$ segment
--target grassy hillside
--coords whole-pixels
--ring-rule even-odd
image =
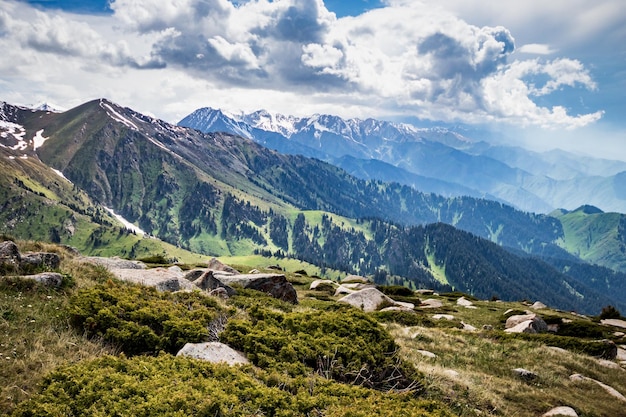
[[[626,215],[618,213],[606,213],[589,206],[584,206],[571,212],[565,211],[558,211],[551,214],[558,218],[563,226],[564,236],[561,244],[567,251],[590,263],[601,265],[619,271],[626,272]]]
[[[290,269],[301,265],[284,264],[285,274],[297,290],[300,303],[294,306],[253,291],[244,291],[226,301],[198,296],[159,293],[147,288],[117,282],[105,269],[84,263],[64,247],[33,242],[18,242],[21,250],[46,250],[62,255],[61,272],[65,274],[65,287],[54,290],[0,276],[0,352],[4,366],[0,370],[0,414],[17,416],[36,415],[176,415],[182,411],[188,415],[241,416],[245,415],[394,416],[538,416],[556,406],[571,406],[582,416],[621,416],[624,404],[593,382],[571,382],[569,376],[578,373],[602,382],[626,394],[625,370],[592,357],[598,354],[596,340],[608,338],[624,344],[623,336],[613,334],[618,329],[597,324],[594,319],[548,309],[536,310],[549,323],[571,323],[566,334],[512,336],[503,332],[507,310],[523,311],[529,308],[528,304],[473,300],[473,309],[457,305],[460,295],[452,293],[426,296],[443,302],[442,308],[397,312],[364,313],[336,302],[337,298],[325,290],[314,291],[307,289],[312,278]],[[196,312],[187,320],[208,320],[219,312],[229,317],[220,339],[244,351],[255,366],[229,367],[174,356],[168,352],[168,334],[163,332],[157,342],[165,348],[159,353],[122,331],[147,322],[154,329],[168,329],[190,311]],[[407,381],[406,390],[390,390],[389,380],[378,386],[374,370],[390,366]],[[180,333],[177,344],[203,337],[201,333]],[[512,370],[524,367],[536,375],[529,379],[519,378]],[[420,304],[416,293],[403,299]],[[185,297],[188,308],[180,309],[179,297]],[[106,315],[123,307],[126,313],[112,316]],[[434,314],[447,314],[449,319],[435,319]],[[393,288],[381,287],[393,294]]]

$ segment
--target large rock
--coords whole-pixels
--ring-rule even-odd
[[[372,282],[367,278],[362,276],[356,275],[348,275],[340,281],[342,284],[351,283],[358,283],[367,284]]]
[[[21,255],[17,246],[14,242],[10,241],[5,241],[0,244],[0,264],[6,264],[16,268],[18,267],[21,261]]]
[[[243,274],[228,276],[214,274],[214,277],[224,284],[232,287],[235,286],[261,291],[274,297],[294,304],[298,303],[297,294],[292,284],[286,278],[284,274]]]
[[[333,290],[337,287],[337,283],[331,280],[323,279],[316,279],[310,284],[309,289],[311,290],[324,291],[328,291]]]
[[[602,325],[607,325],[626,329],[626,320],[616,319],[605,319],[601,320]]]
[[[63,281],[63,277],[60,273],[52,272],[44,272],[39,274],[27,275],[23,275],[12,277],[14,279],[28,281],[28,280],[37,282],[45,286],[54,287],[60,287]]]
[[[30,253],[22,254],[20,264],[22,268],[31,268],[35,269],[42,268],[50,270],[55,270],[59,268],[60,264],[60,259],[59,255],[55,253],[39,252]]]
[[[597,384],[601,387],[610,395],[619,400],[626,402],[626,397],[612,387],[601,382],[597,380],[584,376],[580,374],[574,374],[569,377],[572,382],[592,382]]]
[[[430,309],[434,309],[443,307],[443,302],[439,300],[435,299],[428,299],[423,301],[422,301],[419,307],[423,309],[425,308]]]
[[[506,330],[505,331],[513,333],[544,333],[548,331],[548,327],[545,321],[539,316],[535,314],[528,314],[526,315],[515,315],[508,318],[505,325]]]
[[[225,284],[217,278],[216,278],[213,270],[207,270],[199,277],[192,283],[199,288],[206,291],[213,291],[222,288],[226,293],[230,297],[236,294],[236,291],[230,286]]]
[[[143,269],[131,269],[115,268],[110,270],[118,279],[143,285],[154,287],[161,291],[193,290],[196,286],[184,278],[184,273],[177,267],[166,268],[160,267],[159,268]]]
[[[250,364],[247,358],[243,353],[239,352],[224,344],[219,342],[208,342],[206,343],[188,343],[178,352],[176,356],[184,356],[216,363],[224,362],[230,365],[245,364]]]
[[[469,300],[464,297],[461,297],[457,299],[456,304],[460,306],[468,307],[473,306],[473,303]]]
[[[339,302],[346,303],[367,312],[376,311],[383,307],[394,305],[395,302],[376,288],[366,288],[349,294],[337,301]]]
[[[233,274],[239,274],[239,271],[232,267],[225,264],[224,264],[217,259],[216,258],[212,258],[208,263],[208,268],[213,270],[216,271],[222,271],[227,272]]]
[[[565,417],[578,417],[578,415],[574,409],[570,407],[564,406],[559,406],[561,407],[556,407],[543,414],[542,417],[558,417],[556,416]]]
[[[111,271],[118,269],[147,269],[147,267],[144,263],[140,261],[123,259],[118,257],[97,257],[94,256],[90,257],[85,257],[81,258],[83,261],[102,266]]]

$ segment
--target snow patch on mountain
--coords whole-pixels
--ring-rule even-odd
[[[35,150],[42,146],[45,142],[45,141],[49,139],[48,137],[44,137],[43,134],[44,129],[40,129],[40,130],[36,132],[35,136],[33,138],[33,150]]]
[[[73,184],[61,171],[53,168],[51,168],[53,172],[71,184]]]
[[[116,213],[113,209],[106,207],[104,207],[107,211],[119,221],[128,229],[138,234],[145,235],[146,233],[139,227],[130,222],[120,215]]]
[[[100,101],[100,106],[107,111],[107,114],[113,119],[121,123],[130,128],[135,130],[139,130],[136,124],[126,118],[118,112],[110,105],[104,101]]]

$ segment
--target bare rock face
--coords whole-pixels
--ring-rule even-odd
[[[519,378],[527,382],[532,381],[538,378],[537,374],[531,371],[521,368],[517,368],[512,370],[513,374],[517,376]]]
[[[208,361],[214,363],[218,363],[223,362],[229,365],[246,364],[250,364],[247,358],[243,353],[239,352],[224,344],[219,342],[208,342],[206,343],[188,343],[178,352],[176,356],[183,356]]]
[[[60,258],[58,254],[45,252],[34,252],[21,254],[16,244],[11,241],[0,242],[0,264],[6,272],[20,273],[21,270],[26,272],[40,270],[55,270],[59,268],[60,262]]]
[[[277,298],[294,304],[298,303],[297,293],[292,284],[286,278],[284,274],[257,274],[221,275],[214,274],[214,277],[220,282],[222,287],[229,286],[240,286],[244,288],[252,289],[263,292]]]

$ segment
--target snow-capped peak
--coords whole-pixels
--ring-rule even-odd
[[[37,106],[32,108],[33,111],[44,111],[54,113],[62,113],[67,110],[59,106],[47,102],[43,102]]]

